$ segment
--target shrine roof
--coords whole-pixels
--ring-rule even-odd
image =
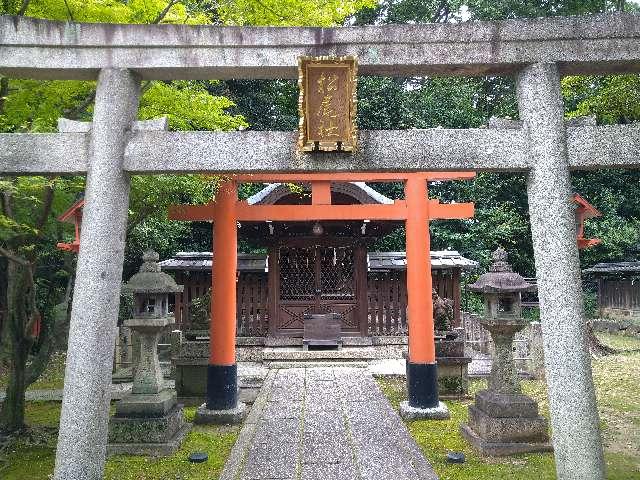
[[[178,252],[174,257],[158,262],[164,271],[207,271],[211,269],[212,261],[212,252]],[[456,251],[448,250],[446,251],[431,251],[431,257],[432,269],[451,269],[458,268],[467,270],[476,268],[478,263],[462,256]],[[369,252],[368,257],[369,270],[406,270],[406,252]],[[245,272],[267,272],[267,254],[252,254],[238,253],[238,270]]]
[[[442,251],[430,251],[432,269],[447,269],[451,268],[472,269],[477,268],[478,262],[466,258],[454,250],[446,250]],[[373,270],[400,269],[406,269],[406,252],[371,252],[368,254],[369,262],[369,268]]]
[[[358,199],[363,200],[362,196],[367,197],[369,201],[364,203],[392,204],[394,203],[393,199],[389,198],[373,189],[364,182],[344,182],[343,185],[348,185],[350,186],[345,193],[350,194],[355,194]],[[286,190],[286,184],[280,183],[270,183],[261,190],[247,199],[247,204],[252,205],[259,204],[265,201],[270,195],[280,189],[282,189],[284,194],[289,192]],[[332,185],[332,190],[335,191],[339,189],[340,182]]]
[[[619,262],[603,263],[599,263],[590,268],[583,270],[583,273],[592,274],[626,273],[640,273],[640,261],[628,261],[626,262]]]

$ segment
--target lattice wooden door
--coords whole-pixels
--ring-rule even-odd
[[[278,252],[279,276],[279,295],[276,334],[298,336],[302,334],[304,313],[340,313],[343,319],[342,329],[343,333],[352,335],[360,333],[354,255],[354,248],[349,246],[335,246],[310,245],[299,247],[279,247]]]

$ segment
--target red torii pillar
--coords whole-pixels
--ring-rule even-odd
[[[211,203],[203,205],[175,205],[170,208],[169,218],[175,220],[212,220],[213,238],[210,338],[210,351],[207,378],[206,401],[198,410],[195,419],[196,423],[234,423],[242,420],[246,407],[238,401],[237,367],[235,351],[236,339],[236,282],[237,260],[237,220],[236,216],[237,196],[237,183],[232,180],[227,180],[220,185],[217,195]]]
[[[419,409],[427,412],[440,406],[438,394],[437,369],[435,354],[434,324],[432,294],[432,280],[430,256],[430,243],[429,222],[430,216],[427,183],[425,179],[417,178],[408,178],[405,184],[405,199],[407,203],[406,236],[407,286],[408,304],[408,330],[409,355],[406,367],[406,376],[408,392],[408,406],[413,409]],[[432,416],[425,412],[424,416]]]
[[[237,200],[237,187],[235,182],[229,181],[220,186],[217,197],[213,227],[214,231],[213,240],[212,279],[210,336],[210,359],[207,371],[207,387],[206,406],[208,410],[225,410],[237,408],[238,403],[237,368],[235,352],[236,334],[236,281],[237,259],[237,225],[235,207]]]

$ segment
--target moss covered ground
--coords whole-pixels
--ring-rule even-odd
[[[475,452],[459,433],[459,425],[467,421],[469,400],[446,401],[451,413],[451,419],[446,421],[422,421],[408,422],[407,427],[442,480],[531,480],[551,480],[556,478],[553,453],[528,454],[502,458],[482,457]],[[594,359],[592,364],[605,447],[608,480],[640,480],[640,381],[640,351],[628,352]],[[406,387],[403,379],[378,379],[380,386],[396,410],[401,401],[406,399]],[[539,402],[541,414],[549,418],[548,405],[544,381],[536,380],[523,381],[523,390]],[[598,335],[604,342],[616,348],[631,350],[640,350],[640,340],[609,335]],[[444,460],[448,451],[461,451],[465,453],[466,464],[449,464]],[[472,393],[486,387],[486,380],[473,380],[470,387]]]
[[[47,367],[37,381],[28,387],[28,390],[48,390],[63,389],[66,355],[63,353],[57,353],[52,355]],[[6,366],[0,365],[0,389],[5,389],[8,381],[8,370]]]
[[[597,334],[604,342],[623,351],[618,354],[594,359],[592,363],[605,446],[609,480],[640,480],[640,381],[640,339],[603,334]],[[431,462],[442,480],[484,479],[537,480],[555,479],[553,454],[531,454],[499,459],[479,457],[459,435],[459,425],[465,421],[470,400],[447,401],[452,417],[449,421],[420,421],[407,424],[408,428]],[[179,479],[186,480],[217,479],[239,432],[239,427],[199,427],[194,428],[179,451],[172,456],[162,459],[128,456],[113,457],[107,462],[105,479],[126,480]],[[60,402],[28,402],[26,412],[29,429],[8,442],[0,440],[0,480],[47,480],[53,471]],[[61,388],[64,375],[64,356],[60,355],[55,357],[44,375],[32,388]],[[406,397],[405,382],[398,379],[379,379],[380,385],[395,407]],[[549,413],[544,381],[523,381],[524,391],[538,400],[541,413],[548,418]],[[464,451],[468,461],[462,465],[447,464],[444,460],[447,451]],[[206,451],[209,455],[209,461],[203,464],[190,464],[186,458],[192,451]],[[471,394],[487,386],[485,380],[471,381]],[[192,420],[195,408],[187,408],[184,413],[188,421]]]
[[[104,480],[167,480],[171,479],[192,480],[217,480],[239,432],[239,427],[219,426],[196,426],[188,435],[180,450],[171,456],[157,459],[137,456],[114,456],[107,461]],[[27,408],[27,422],[31,427],[11,441],[0,446],[0,480],[48,480],[53,470],[55,455],[55,446],[60,410],[60,402],[29,402]],[[209,459],[206,463],[196,464],[188,463],[188,455],[195,451],[208,452]],[[184,410],[187,420],[192,420],[196,408],[189,408]]]

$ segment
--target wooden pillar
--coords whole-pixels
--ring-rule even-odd
[[[452,290],[454,314],[454,323],[453,327],[457,328],[462,326],[461,317],[461,268],[454,268],[452,271]]]
[[[215,228],[212,265],[212,285],[210,335],[210,359],[208,369],[206,407],[210,410],[226,410],[236,408],[238,400],[237,385],[237,368],[235,356],[236,326],[236,282],[237,260],[237,227],[235,213],[235,206],[237,199],[237,186],[232,180],[220,186],[216,199],[215,218],[214,222]]]
[[[407,364],[407,381],[409,397],[409,406],[413,408],[428,409],[438,407],[439,403],[437,384],[437,372],[435,358],[434,328],[432,294],[432,283],[430,257],[430,243],[428,223],[429,213],[427,194],[427,184],[424,178],[408,178],[405,185],[405,197],[407,205],[406,234],[407,275],[409,350],[409,358]]]

